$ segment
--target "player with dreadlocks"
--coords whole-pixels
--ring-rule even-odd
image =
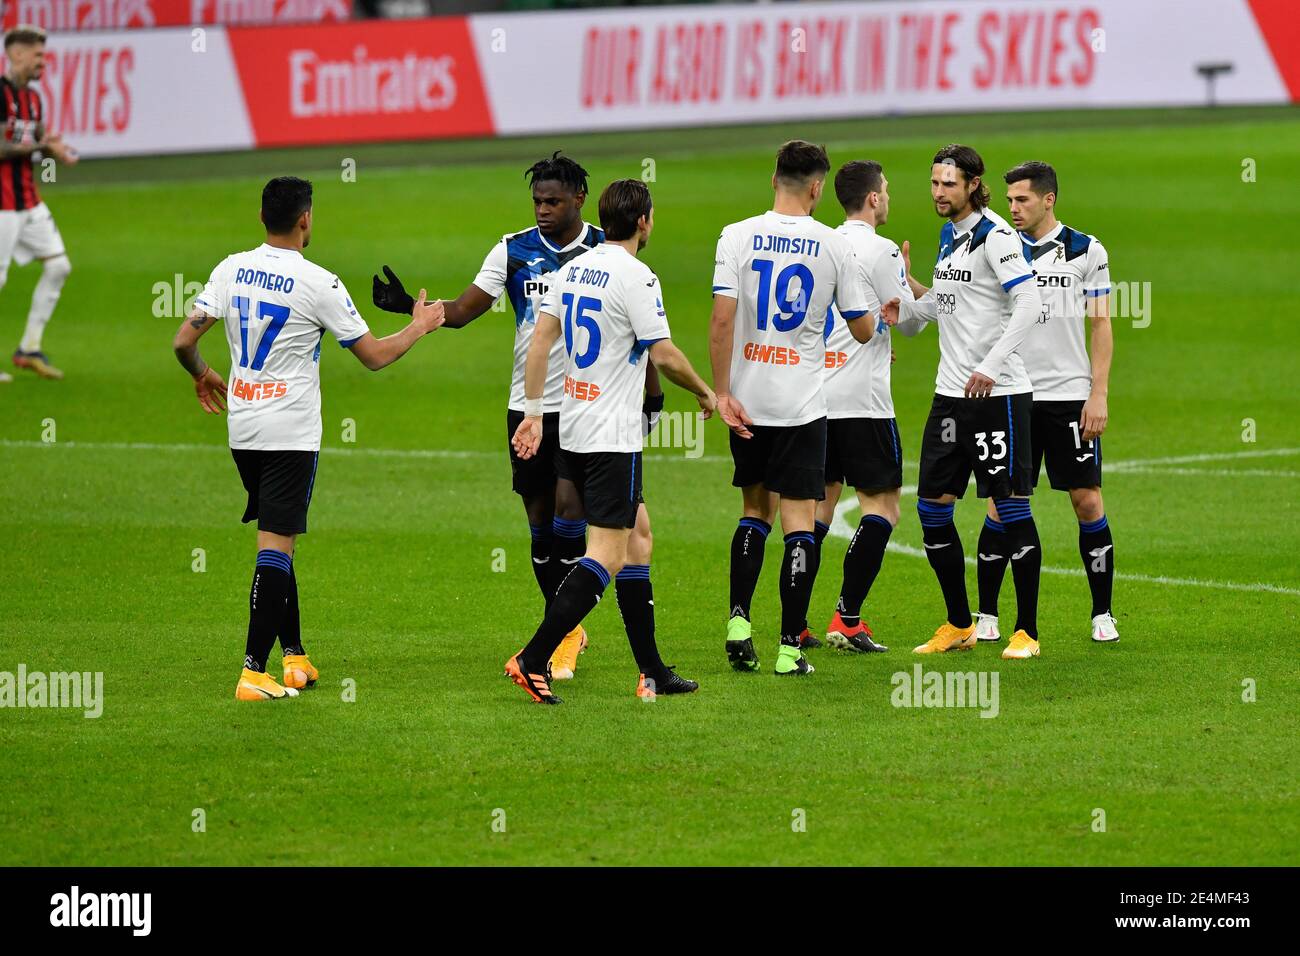
[[[531,187],[535,226],[503,236],[488,254],[477,276],[455,300],[444,301],[447,329],[462,328],[487,312],[503,294],[509,298],[515,317],[514,359],[505,435],[509,449],[515,493],[522,498],[531,533],[533,570],[547,609],[564,577],[586,552],[586,522],[580,499],[569,482],[557,484],[558,417],[563,395],[566,351],[565,336],[557,340],[551,351],[543,398],[545,439],[535,455],[524,461],[509,442],[525,415],[524,377],[526,360],[542,301],[557,271],[567,262],[604,242],[602,230],[584,221],[582,213],[588,190],[587,171],[574,160],[557,152],[523,172]],[[389,282],[373,277],[373,303],[383,310],[410,315],[412,299],[388,265],[382,267]],[[554,679],[572,679],[578,656],[588,639],[580,625],[566,636],[551,661]],[[647,375],[646,413],[654,419],[662,408],[662,390],[652,364]],[[634,530],[634,535],[649,534],[649,528]]]

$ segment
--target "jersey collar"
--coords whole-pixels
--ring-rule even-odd
[[[849,226],[853,226],[867,229],[870,233],[874,234],[877,231],[875,226],[863,220],[857,219],[846,219],[844,225]]]
[[[1064,227],[1063,223],[1058,222],[1057,226],[1050,232],[1041,239],[1035,240],[1025,233],[1020,233],[1023,242],[1031,246],[1035,246],[1054,241],[1058,239]]]
[[[560,253],[566,252],[581,245],[592,229],[591,225],[583,221],[582,228],[574,240],[561,248],[549,241],[538,229],[537,232],[539,238],[544,245],[553,252]]]
[[[954,239],[971,231],[983,216],[983,211],[977,208],[959,222],[953,223],[953,227]]]
[[[290,249],[274,246],[264,241],[259,248],[261,250],[273,253],[290,255],[302,258],[303,256],[299,250]]]

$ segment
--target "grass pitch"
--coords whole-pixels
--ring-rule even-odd
[[[1296,481],[1300,468],[1294,244],[1287,235],[1300,128],[1294,109],[956,117],[471,143],[398,145],[82,164],[46,190],[75,266],[45,343],[68,379],[0,385],[1,671],[103,671],[105,709],[97,720],[70,709],[0,709],[0,864],[1296,864],[1300,859],[1298,799]],[[834,163],[867,156],[884,162],[894,203],[886,235],[912,240],[921,274],[940,227],[928,201],[929,158],[939,144],[962,139],[981,149],[996,187],[1000,171],[1030,157],[1053,161],[1061,175],[1060,218],[1105,242],[1116,281],[1150,285],[1150,325],[1117,320],[1104,491],[1116,541],[1118,646],[1088,641],[1089,606],[1068,499],[1045,488],[1033,499],[1048,566],[1040,602],[1041,660],[1003,663],[989,647],[925,662],[926,669],[998,672],[999,716],[982,720],[974,709],[895,709],[891,682],[943,615],[937,584],[923,557],[912,496],[865,612],[890,654],[860,658],[817,650],[811,680],[775,680],[777,539],[774,535],[754,612],[762,674],[734,675],[723,656],[728,545],[738,512],[722,424],[708,422],[701,459],[667,448],[647,453],[644,484],[657,539],[653,563],[659,638],[667,660],[703,685],[698,696],[642,704],[612,593],[587,621],[594,640],[560,708],[537,708],[501,676],[501,662],[530,635],[540,614],[521,507],[510,491],[504,423],[513,329],[510,312],[491,312],[463,331],[440,331],[378,376],[328,342],[322,360],[325,434],[310,528],[297,553],[306,647],[323,672],[320,687],[285,705],[237,706],[232,698],[242,647],[255,533],[238,523],[243,497],[220,420],[202,415],[168,345],[179,318],[154,318],[155,284],[202,280],[224,255],[258,244],[257,196],[267,174],[312,174],[317,186],[313,258],[339,273],[361,303],[381,262],[441,297],[458,295],[500,235],[532,224],[523,167],[558,146],[587,164],[595,191],[654,160],[657,229],[644,258],[660,275],[675,339],[704,371],[712,253],[720,226],[768,207],[771,153],[793,134],[827,142]],[[893,385],[910,484],[937,363],[936,332],[898,341]],[[35,274],[15,268],[0,298],[0,330],[16,343]],[[828,540],[810,617],[818,628],[833,609],[845,540]],[[983,504],[968,494],[956,514],[970,556]],[[217,332],[203,352],[223,373],[229,365]],[[377,334],[396,328],[395,317],[362,307]],[[837,224],[839,208],[828,196],[817,217]],[[341,182],[343,159],[357,160],[357,182]],[[694,404],[670,386],[669,411]]]

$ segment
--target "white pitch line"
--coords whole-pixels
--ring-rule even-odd
[[[32,440],[0,439],[0,447],[17,448],[71,448],[75,449],[182,452],[228,452],[225,444],[203,443],[111,442],[64,441],[50,443]],[[1300,448],[1252,450],[1160,458],[1124,460],[1106,463],[1105,470],[1110,472],[1147,471],[1158,466],[1202,462],[1300,455]],[[422,449],[407,449],[325,446],[321,451],[326,454],[423,459],[467,459],[500,457],[502,450]],[[703,455],[692,459],[684,455],[651,453],[649,457],[656,461],[697,461],[713,463],[732,463],[731,455]],[[1256,471],[1224,469],[1204,472],[1218,476],[1293,476],[1293,471]],[[909,469],[917,467],[917,462],[904,459],[903,466]],[[1170,469],[1169,473],[1177,474],[1182,472]],[[1200,474],[1192,470],[1185,470],[1189,474]],[[647,446],[648,452],[657,446]]]
[[[1273,593],[1300,597],[1300,590],[1261,582],[1246,583],[1135,574],[1116,572],[1115,579],[1146,583],[1185,587],[1199,587],[1233,591]],[[849,497],[837,504],[829,534],[845,539],[852,539],[854,530],[844,518],[845,513],[857,508],[856,497]],[[891,541],[887,546],[888,551],[914,557],[925,557],[925,550]],[[1041,570],[1045,573],[1069,576],[1081,577],[1085,574],[1081,568],[1058,568],[1044,565]],[[976,564],[975,558],[969,556],[964,559],[966,564],[972,566]],[[904,488],[904,493],[914,492],[915,488]]]
[[[1157,465],[1152,466],[1135,464],[1120,469],[1113,469],[1125,475],[1136,474],[1152,474],[1170,476],[1248,477],[1266,477],[1295,478],[1300,477],[1300,472],[1288,470],[1250,469],[1214,469],[1173,467]]]
[[[62,448],[104,450],[185,452],[228,452],[227,446],[207,443],[99,442],[68,441],[52,443],[24,440],[0,439],[0,448]],[[481,450],[352,448],[325,447],[321,451],[326,454],[421,459],[464,459],[497,458],[502,452]],[[1132,574],[1117,572],[1116,579],[1145,583],[1251,592],[1263,592],[1300,596],[1300,590],[1260,582],[1246,583]],[[1262,449],[1241,452],[1129,461],[1127,468],[1144,470],[1154,465],[1300,454],[1300,449]],[[856,497],[850,496],[841,501],[835,509],[831,533],[838,537],[851,539],[853,530],[844,519],[844,514],[857,506]],[[652,455],[654,461],[730,461],[730,456],[704,456],[694,459],[672,455]],[[924,556],[925,551],[891,541],[887,550],[915,557]],[[1082,569],[1043,566],[1044,573],[1083,576]],[[910,485],[900,489],[903,495],[914,495],[917,487]],[[1224,470],[1224,474],[1249,474],[1245,471],[1236,472]],[[975,559],[967,557],[966,562],[973,565]],[[1273,474],[1288,475],[1284,472],[1268,472]],[[1120,463],[1110,469],[1119,470]]]
[[[1103,467],[1110,470],[1124,470],[1128,468],[1147,467],[1161,465],[1174,465],[1216,461],[1271,457],[1282,457],[1300,455],[1300,448],[1280,448],[1276,449],[1257,449],[1234,452],[1210,453],[1181,456],[1114,462]]]

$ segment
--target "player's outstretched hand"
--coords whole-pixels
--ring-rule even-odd
[[[881,318],[887,326],[894,327],[899,320],[900,308],[900,298],[896,297],[881,305]]]
[[[964,393],[967,398],[984,398],[989,396],[995,384],[994,380],[977,372],[973,372],[965,386]]]
[[[1080,427],[1083,440],[1092,441],[1102,435],[1108,423],[1108,411],[1106,398],[1099,396],[1090,396],[1083,406],[1080,422]]]
[[[435,300],[431,303],[426,301],[427,291],[421,287],[418,299],[413,303],[412,312],[413,320],[421,325],[422,331],[426,334],[433,331],[442,326],[445,320],[445,308],[441,300]]]
[[[906,276],[911,276],[910,259],[910,241],[904,240],[901,249],[902,259]]]
[[[219,414],[226,408],[227,387],[220,374],[209,366],[200,377],[195,378],[195,392],[201,407],[208,413]]]
[[[401,314],[411,315],[415,300],[405,290],[400,280],[388,266],[384,264],[383,271],[390,283],[386,284],[376,275],[372,276],[372,303],[385,311]]]
[[[52,156],[59,162],[69,166],[74,165],[78,162],[79,156],[75,150],[63,142],[61,134],[50,133],[40,145],[41,149],[46,153]]]
[[[745,439],[752,438],[752,433],[746,426],[753,424],[742,405],[733,395],[728,394],[720,396],[715,396],[716,407],[721,418],[728,427],[740,437]]]
[[[701,396],[696,396],[697,400],[702,411],[702,418],[706,420],[712,417],[713,413],[718,409],[718,398],[711,388],[707,388],[706,394]]]
[[[519,458],[526,460],[531,459],[536,453],[541,444],[543,421],[541,417],[525,417],[518,426],[512,439],[512,444]]]

